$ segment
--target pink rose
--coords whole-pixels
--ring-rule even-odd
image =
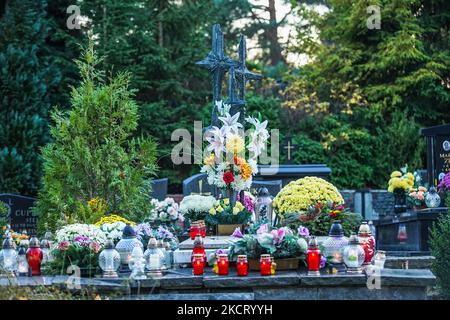
[[[417,195],[418,200],[423,200],[424,198],[424,193],[420,191],[419,191]]]

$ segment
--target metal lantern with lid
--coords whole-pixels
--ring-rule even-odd
[[[427,194],[425,198],[425,203],[428,208],[435,208],[440,206],[441,200],[440,196],[439,195],[436,191],[434,187],[432,186]]]
[[[99,265],[103,272],[103,277],[108,278],[118,278],[117,270],[119,269],[121,261],[120,255],[114,247],[114,242],[110,239],[108,239],[103,250],[102,251],[99,256]]]
[[[0,270],[3,275],[10,277],[14,277],[18,267],[17,262],[17,253],[14,247],[13,240],[8,237],[3,241],[2,248],[0,252]]]
[[[325,257],[329,260],[331,267],[336,269],[339,272],[345,272],[345,266],[343,260],[343,250],[348,244],[348,239],[344,235],[342,226],[339,221],[334,221],[330,229],[328,238],[324,241],[323,246],[324,248],[323,253]]]
[[[150,275],[155,276],[163,276],[164,267],[163,263],[165,256],[161,249],[158,246],[158,241],[154,238],[150,238],[148,244],[147,249],[144,254],[144,257],[146,265],[146,269]]]
[[[354,232],[350,237],[348,245],[344,248],[343,252],[343,256],[344,262],[347,267],[347,273],[362,273],[362,266],[365,260],[365,252],[360,244],[358,236]]]
[[[131,271],[130,277],[131,279],[140,280],[146,279],[147,277],[145,273],[145,261],[143,252],[141,247],[139,246],[135,246],[132,251],[131,254],[129,261],[129,265],[128,266]]]
[[[374,265],[379,268],[382,269],[384,268],[384,266],[386,259],[386,252],[381,250],[378,250],[374,257]]]
[[[132,252],[135,247],[139,247],[143,250],[143,245],[140,240],[137,239],[137,236],[135,231],[131,225],[127,224],[123,230],[122,238],[116,245],[115,249],[119,252],[121,259],[121,263],[124,271],[129,271],[128,267],[131,257]]]
[[[364,221],[360,226],[358,232],[358,236],[360,244],[364,250],[365,254],[365,259],[363,265],[367,265],[371,264],[372,259],[374,255],[375,247],[375,239],[372,235],[370,227],[366,221]]]
[[[31,270],[31,275],[33,276],[37,276],[41,275],[41,264],[43,260],[43,253],[41,248],[40,247],[39,241],[34,235],[30,240],[29,246],[26,252],[27,261],[29,266]]]
[[[267,188],[263,187],[259,189],[255,205],[255,223],[260,224],[258,223],[268,222],[272,226],[273,219],[272,198]]]

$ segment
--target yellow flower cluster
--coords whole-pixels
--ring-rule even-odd
[[[227,206],[229,206],[230,203],[228,198],[225,198],[224,200],[223,198],[222,205],[220,201],[213,207],[209,210],[209,214],[213,215],[223,212]],[[245,207],[244,206],[241,202],[237,201],[232,211],[233,214],[236,215],[243,211]]]
[[[100,220],[95,223],[96,226],[100,226],[104,224],[111,224],[117,222],[123,222],[126,224],[135,225],[136,223],[126,219],[120,216],[116,215],[111,215],[107,216],[103,216]]]
[[[273,206],[278,212],[278,214],[282,216],[286,213],[297,213],[305,211],[314,203],[319,202],[325,202],[330,201],[338,205],[340,204],[344,204],[344,200],[335,186],[323,179],[316,177],[307,177],[291,182],[283,188],[273,200]]]
[[[106,212],[107,208],[107,204],[105,200],[101,198],[97,197],[96,197],[89,200],[88,203],[89,208],[94,212],[102,213]]]
[[[237,154],[241,152],[245,149],[245,143],[242,137],[237,134],[232,134],[227,138],[226,145],[226,150],[234,154]]]
[[[395,171],[391,173],[391,178],[388,183],[388,191],[392,193],[392,192],[396,192],[396,190],[400,190],[406,192],[408,192],[413,188],[414,184],[414,176],[412,173],[408,172],[407,173],[403,175],[400,171]]]

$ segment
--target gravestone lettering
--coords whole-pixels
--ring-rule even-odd
[[[29,235],[36,235],[37,223],[37,217],[32,209],[35,203],[35,199],[34,198],[11,194],[0,194],[0,201],[3,201],[7,205],[8,209],[8,220],[11,227],[14,231],[19,232],[26,230]]]
[[[428,182],[430,186],[432,185],[436,186],[446,173],[450,172],[450,124],[447,124],[421,129],[421,134],[426,137],[427,145],[427,170]]]

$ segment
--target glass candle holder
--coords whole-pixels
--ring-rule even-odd
[[[31,270],[31,275],[34,276],[40,276],[41,274],[41,265],[43,258],[43,253],[40,247],[39,240],[35,237],[31,237],[29,247],[26,253],[27,261],[29,266]]]
[[[199,231],[198,231],[202,238],[205,238],[206,236],[206,225],[204,221],[201,221],[199,224],[198,229],[199,227]]]
[[[195,237],[200,234],[201,235],[200,227],[198,223],[193,221],[190,227],[190,238],[191,240],[195,240]]]
[[[397,238],[398,236],[398,241],[402,244],[406,243],[408,236],[407,238],[407,234],[406,225],[404,224],[400,224],[398,227],[398,233]]]
[[[204,271],[204,261],[203,254],[194,254],[193,257],[192,261],[193,271],[193,275],[196,276],[203,275]]]
[[[313,276],[320,276],[320,266],[321,254],[317,240],[314,236],[312,236],[309,241],[307,253],[307,255],[308,275]]]
[[[197,235],[194,242],[194,247],[192,253],[192,257],[196,254],[202,254],[204,258],[204,264],[206,265],[207,260],[206,256],[206,252],[204,246],[203,241],[200,235]]]
[[[245,255],[238,255],[237,258],[236,262],[237,274],[239,276],[248,276],[248,268],[249,268],[247,256]]]
[[[226,254],[219,254],[217,263],[218,265],[218,275],[228,275],[229,271],[229,264],[228,255]]]
[[[343,253],[344,262],[347,267],[347,273],[361,273],[362,269],[361,267],[365,261],[366,255],[365,251],[361,245],[360,245],[358,236],[356,234],[352,234],[350,238],[348,246],[345,247]]]
[[[271,275],[271,271],[272,263],[270,254],[264,254],[260,256],[260,272],[261,276],[269,276]]]

